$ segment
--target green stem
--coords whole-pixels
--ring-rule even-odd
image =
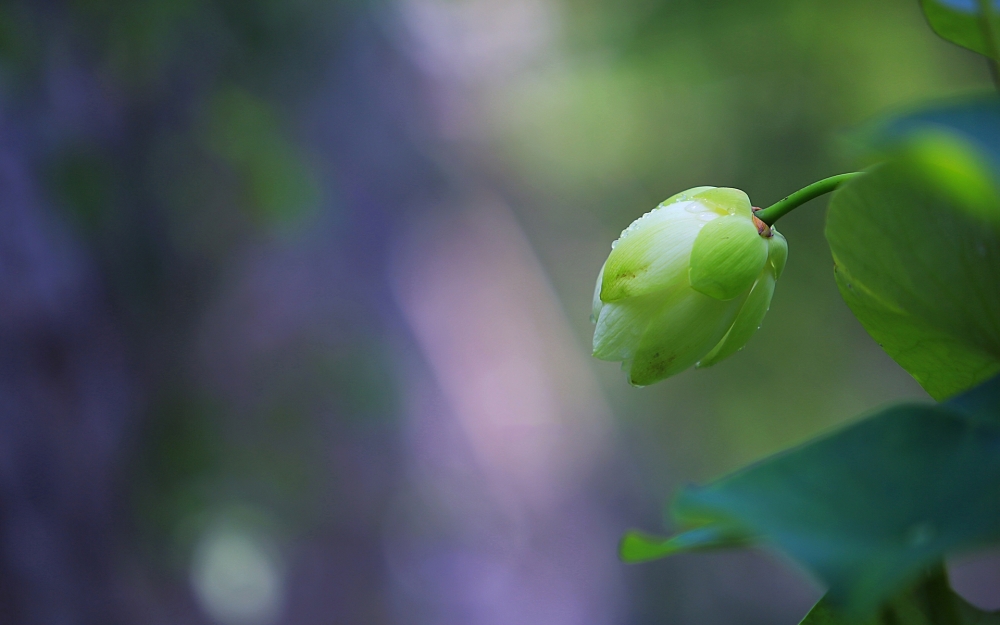
[[[916,594],[921,597],[927,613],[932,623],[944,625],[961,625],[963,621],[958,604],[959,599],[950,586],[947,573],[942,562],[930,568],[918,586]]]
[[[755,216],[768,225],[772,225],[781,217],[803,204],[821,195],[831,192],[844,183],[856,176],[861,175],[861,171],[833,176],[814,183],[790,195],[776,203],[766,208],[755,212]]]

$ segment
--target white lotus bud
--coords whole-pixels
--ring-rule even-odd
[[[693,366],[710,366],[742,348],[757,329],[769,307],[775,284],[785,264],[788,249],[784,237],[755,217],[747,194],[730,188],[697,187],[671,197],[632,223],[612,246],[612,251],[599,275],[594,296],[593,319],[596,324],[593,346],[595,358],[622,362],[630,383],[639,386],[651,384]]]

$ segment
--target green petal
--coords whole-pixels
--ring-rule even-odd
[[[600,311],[593,339],[593,356],[601,360],[620,361],[631,358],[636,352],[643,335],[662,302],[662,298],[654,296],[631,298],[622,301],[604,304]]]
[[[608,259],[605,266],[600,297],[605,303],[658,291],[686,281],[691,248],[700,228],[707,220],[716,219],[718,214],[715,210],[691,203],[677,203],[651,211],[632,224],[617,242]],[[699,212],[687,210],[693,208]]]
[[[759,234],[751,219],[736,215],[730,215],[713,220],[704,226],[695,241],[691,254],[689,280],[695,290],[720,300],[729,300],[737,297],[751,288],[768,259],[768,244]]]
[[[598,275],[593,298],[591,319],[592,323],[597,323],[603,304],[600,298],[601,287],[602,285],[605,266],[603,265]]]
[[[715,207],[732,215],[739,215],[749,219],[752,214],[752,206],[749,198],[746,193],[738,189],[721,187],[723,188],[714,188],[695,194],[694,197],[700,201],[711,204]]]
[[[699,186],[683,191],[672,196],[660,203],[658,207],[663,207],[672,204],[676,202],[689,200],[702,193],[717,188],[710,186]]]
[[[765,270],[752,289],[746,301],[740,310],[733,325],[722,340],[696,366],[701,367],[708,367],[720,361],[742,349],[759,327],[769,307],[774,292],[775,280],[770,271]]]
[[[777,281],[783,271],[787,260],[788,253],[787,240],[771,225],[772,238],[767,239],[768,247],[768,262],[774,273],[774,277]]]
[[[624,365],[628,373],[630,383],[637,386],[645,386],[680,372],[690,367],[717,343],[732,324],[737,312],[742,304],[741,300],[721,301],[686,288],[670,298],[651,319],[642,336],[633,358]]]

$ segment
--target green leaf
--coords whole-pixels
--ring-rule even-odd
[[[1000,375],[999,375],[973,389],[951,399],[947,403],[951,408],[961,411],[968,417],[976,419],[982,419],[992,423],[1000,424]]]
[[[979,159],[981,165],[987,165],[996,180],[1000,161],[1000,98],[991,95],[986,97],[966,98],[950,102],[944,105],[925,108],[905,115],[878,119],[861,130],[857,136],[859,143],[866,144],[884,156],[891,156],[901,148],[917,146],[937,148],[938,155],[964,163],[960,167],[967,168],[968,159],[963,156],[956,157],[954,146],[961,145],[964,152],[970,152]],[[934,139],[942,139],[952,143],[954,147],[945,146],[943,150],[934,145]]]
[[[660,537],[634,530],[626,533],[621,540],[619,547],[619,556],[623,562],[636,563],[659,559],[678,553],[748,546],[754,543],[754,538],[746,534],[721,531],[717,528],[709,526],[686,531],[671,538]]]
[[[801,564],[829,587],[828,600],[854,616],[869,614],[948,553],[975,548],[1000,539],[1000,422],[976,419],[945,405],[903,405],[890,408],[821,439],[776,456],[703,487],[682,489],[673,504],[673,514],[680,527],[700,529],[705,533],[659,545],[663,556],[694,547],[723,546],[718,537],[754,538],[778,548]],[[630,540],[628,556],[635,559],[653,558],[657,545],[649,539],[642,543]]]
[[[943,567],[937,566],[917,583],[884,603],[875,614],[860,619],[844,613],[826,597],[817,603],[799,625],[1000,625],[1000,613],[982,611],[965,601],[949,587]]]
[[[836,279],[844,300],[874,339],[936,399],[940,400],[971,387],[1000,372],[1000,218],[1000,199],[990,178],[987,158],[956,134],[943,143],[940,128],[931,135],[918,133],[892,160],[851,181],[835,193],[828,212],[826,234],[834,258]],[[945,142],[951,151],[964,144],[968,159],[948,159],[946,168],[933,155]]]
[[[950,42],[996,60],[1000,60],[998,55],[1000,36],[1000,10],[995,0],[981,0],[921,0],[921,5],[928,22],[936,34]]]

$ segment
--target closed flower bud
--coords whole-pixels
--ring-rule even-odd
[[[632,223],[614,244],[597,280],[593,304],[594,356],[602,360],[621,361],[631,384],[639,386],[651,384],[693,366],[709,366],[741,349],[757,329],[769,307],[775,284],[785,264],[788,249],[784,237],[755,217],[747,194],[732,188],[697,187],[671,197]]]

